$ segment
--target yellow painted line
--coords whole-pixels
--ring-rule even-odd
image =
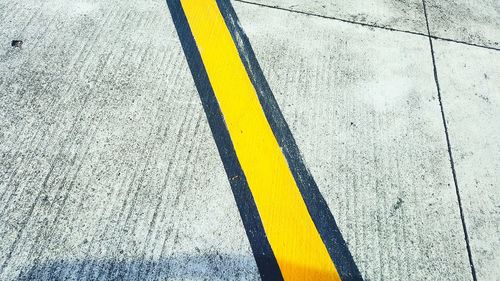
[[[315,226],[283,154],[263,111],[256,92],[247,73],[221,13],[215,0],[181,0],[181,3],[223,116],[238,159],[246,178],[261,218],[264,229],[281,271],[284,280],[341,280]]]

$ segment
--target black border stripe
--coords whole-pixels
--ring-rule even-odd
[[[229,0],[216,0],[239,52],[242,61],[257,92],[262,107],[265,113],[266,117],[283,152],[299,189],[305,202],[309,212],[332,259],[342,280],[363,280],[359,271],[353,259],[331,212],[326,202],[320,192],[311,174],[305,165],[297,145],[271,90],[257,60],[248,38],[242,29],[236,14]]]
[[[199,52],[185,15],[179,0],[166,0],[183,49],[202,103],[214,138],[226,172],[228,177],[237,206],[245,228],[261,278],[265,281],[269,280],[278,281],[283,280],[279,267],[266,235],[255,203],[244,174],[238,160],[228,131],[219,106],[210,83]]]
[[[332,215],[312,176],[303,162],[300,152],[259,65],[247,36],[240,26],[236,13],[228,0],[216,0],[227,27],[237,47],[240,57],[255,88],[266,117],[283,152],[310,214],[342,280],[363,280]],[[179,0],[167,0],[168,5],[197,88],[210,126],[231,185],[232,189],[262,280],[283,280],[282,276],[262,225],[258,211],[235,152],[219,106],[210,83],[200,55]]]

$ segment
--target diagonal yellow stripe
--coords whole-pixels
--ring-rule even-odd
[[[285,280],[341,280],[312,220],[285,158],[266,118],[253,85],[247,73],[215,0],[180,0],[216,97],[228,129],[236,154],[246,178],[262,220],[263,226],[283,276]]]

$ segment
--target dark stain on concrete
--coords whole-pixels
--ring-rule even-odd
[[[15,48],[21,48],[23,43],[23,41],[21,40],[12,40],[11,42],[11,46]]]

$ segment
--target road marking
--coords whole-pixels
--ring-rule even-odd
[[[237,22],[237,18],[228,1],[204,0],[167,0],[175,24],[206,112],[238,205],[262,278],[266,280],[342,280],[362,280],[331,215],[314,181],[303,164],[292,136],[262,75],[246,37]]]
[[[280,148],[262,109],[255,90],[251,82],[215,1],[211,0],[182,0],[181,2],[199,50],[211,84],[225,120],[238,158],[257,206],[268,239],[285,280],[321,280],[328,276],[330,280],[340,280],[333,264],[308,212],[299,190],[290,171],[286,160]]]

